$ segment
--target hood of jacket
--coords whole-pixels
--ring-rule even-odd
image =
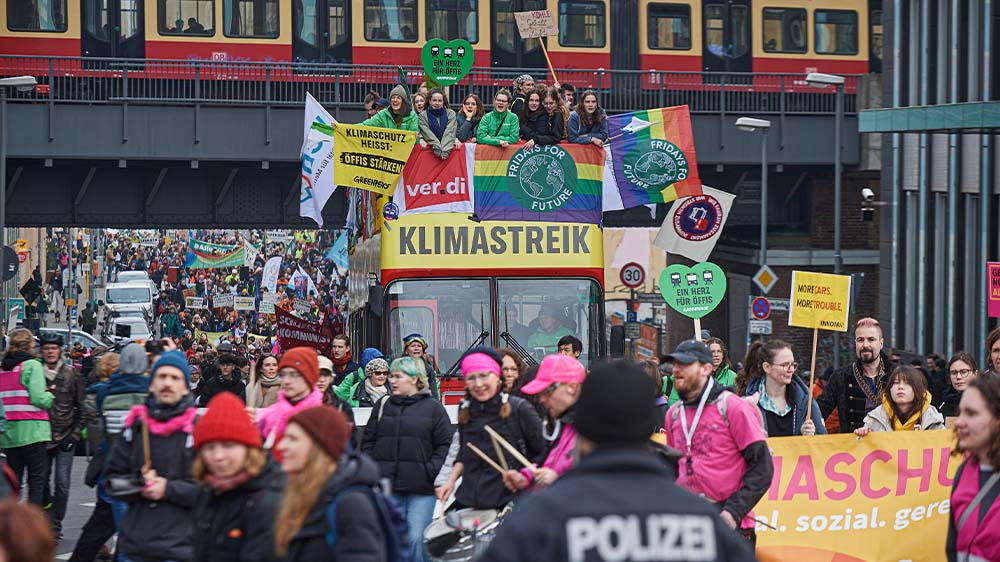
[[[27,352],[20,352],[7,353],[0,364],[0,368],[6,371],[9,371],[13,369],[22,362],[36,358]]]
[[[390,393],[390,401],[395,404],[402,405],[410,405],[428,398],[433,398],[429,388],[423,388],[413,395],[409,396],[398,396]]]
[[[372,360],[376,358],[385,358],[381,351],[375,348],[365,348],[361,354],[361,368],[363,368]]]
[[[325,535],[327,529],[326,524],[326,512],[328,507],[338,493],[347,488],[354,486],[374,486],[378,483],[379,475],[378,466],[373,459],[359,452],[355,451],[341,456],[336,470],[323,487],[316,502],[304,521],[295,538],[300,539]]]

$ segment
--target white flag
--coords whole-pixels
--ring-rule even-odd
[[[247,267],[253,267],[259,252],[257,251],[256,247],[249,243],[248,239],[243,239],[243,244],[245,252],[245,261],[244,265]]]
[[[282,256],[272,256],[265,264],[262,275],[262,286],[267,288],[271,295],[275,293],[282,262]]]
[[[302,168],[302,183],[300,195],[300,216],[312,218],[319,227],[323,226],[322,210],[336,188],[333,175],[333,139],[330,129],[322,127],[314,127],[314,123],[328,126],[338,123],[307,91],[305,103],[303,144],[301,152]]]
[[[707,261],[719,238],[729,214],[735,196],[729,193],[711,188],[703,185],[703,194],[696,196],[679,199],[674,202],[653,243],[654,245],[671,253],[682,255],[697,262]]]

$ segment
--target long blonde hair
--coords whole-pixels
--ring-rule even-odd
[[[290,479],[284,493],[275,525],[275,539],[276,553],[280,556],[287,555],[290,542],[300,529],[305,519],[316,503],[322,489],[332,474],[336,471],[337,465],[333,458],[314,443],[310,452],[303,470]]]

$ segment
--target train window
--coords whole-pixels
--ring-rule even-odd
[[[568,1],[560,0],[559,5],[559,42],[560,46],[604,47],[606,43],[605,34],[605,6],[603,2],[597,1]]]
[[[649,4],[648,9],[647,32],[647,43],[649,48],[654,49],[679,50],[691,50],[691,9],[689,5],[673,4]]]
[[[805,53],[807,49],[807,13],[805,9],[791,8],[763,8],[763,51],[774,53]]]
[[[538,38],[521,40],[513,13],[522,11],[545,10],[545,0],[494,0],[492,4],[492,15],[495,21],[493,25],[493,49],[500,49],[509,53],[514,53],[519,47],[525,54],[537,51],[541,44]]]
[[[158,32],[162,35],[182,35],[212,36],[215,32],[215,4],[213,0],[158,0]]]
[[[873,59],[882,60],[883,54],[883,35],[882,10],[876,10],[871,12],[871,55]]]
[[[227,37],[277,38],[279,34],[279,11],[278,0],[224,0],[224,32]]]
[[[704,13],[705,46],[708,52],[720,58],[736,58],[746,55],[749,49],[749,12],[746,6],[733,5],[728,8],[721,4],[707,4]],[[729,35],[728,44],[726,41],[727,27]]]
[[[7,0],[7,29],[13,31],[66,32],[66,0]]]
[[[348,38],[347,0],[328,0],[328,14],[329,46],[339,45]]]
[[[415,42],[417,38],[418,25],[416,0],[364,0],[364,26],[366,39],[372,41]]]
[[[427,0],[426,9],[427,26],[426,30],[428,39],[437,38],[446,40],[465,39],[474,44],[478,42],[478,16],[476,0]]]
[[[815,49],[817,54],[853,55],[858,53],[858,16],[856,11],[828,10],[815,10]]]

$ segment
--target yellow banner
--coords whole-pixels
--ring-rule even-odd
[[[208,337],[209,342],[213,347],[217,346],[223,337],[227,337],[229,341],[233,342],[235,338],[231,332],[207,332],[200,330],[195,330],[195,340],[201,339],[200,338],[203,333]],[[267,338],[266,336],[248,333],[242,343],[258,343],[262,344],[266,342]]]
[[[404,215],[391,223],[391,230],[385,228],[381,234],[381,265],[383,269],[468,269],[603,268],[603,236],[596,224],[488,221],[471,222],[466,215],[454,213]]]
[[[851,280],[850,276],[798,271],[792,271],[792,291],[790,299],[789,325],[800,327],[840,331],[846,331],[850,306],[850,294]]]
[[[851,435],[770,438],[767,442],[773,452],[775,476],[769,492],[755,508],[758,538],[757,555],[760,562],[846,562],[887,561],[938,562],[944,559],[952,479],[962,459],[950,455],[955,438],[950,430],[873,433],[860,440]]]
[[[336,185],[359,188],[385,195],[392,195],[405,165],[416,143],[416,132],[355,125],[337,124],[334,130],[334,177]]]

